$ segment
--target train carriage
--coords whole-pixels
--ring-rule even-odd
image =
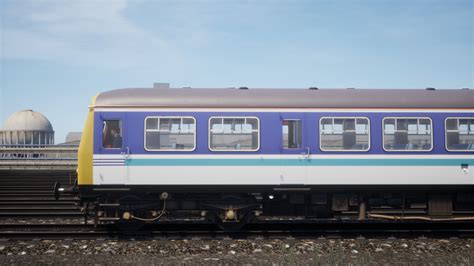
[[[76,190],[87,208],[93,210],[97,222],[125,221],[158,222],[162,219],[202,216],[226,228],[238,227],[253,219],[268,217],[301,217],[305,219],[474,219],[474,90],[394,89],[247,89],[141,88],[114,90],[96,95],[90,107],[79,150],[78,182]]]

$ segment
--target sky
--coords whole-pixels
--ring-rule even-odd
[[[0,125],[14,112],[29,108],[42,113],[53,123],[57,143],[63,142],[69,131],[82,131],[91,98],[99,92],[125,87],[152,87],[154,82],[170,83],[172,87],[200,87],[217,88],[245,86],[251,88],[307,88],[313,86],[321,88],[424,88],[429,87],[455,89],[474,87],[474,0],[433,1],[412,0],[318,1],[274,1],[238,0],[225,1],[197,0],[193,1],[127,0],[0,0]]]

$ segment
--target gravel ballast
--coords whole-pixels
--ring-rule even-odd
[[[123,240],[116,241],[112,240],[75,240],[69,241],[49,240],[27,241],[0,241],[0,264],[66,264],[70,263],[103,264],[134,264],[138,263],[157,264],[165,263],[206,264],[271,264],[275,263],[284,264],[294,263],[301,264],[309,264],[326,263],[333,264],[402,263],[420,263],[473,265],[474,261],[474,240],[468,239],[396,239],[392,240],[370,239],[341,239],[337,240],[327,239],[298,239],[276,240],[265,239],[265,240]]]

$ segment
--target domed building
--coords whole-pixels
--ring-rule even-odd
[[[23,110],[13,114],[5,121],[4,126],[0,131],[0,145],[43,145],[54,144],[54,130],[49,120],[41,113],[30,110]]]

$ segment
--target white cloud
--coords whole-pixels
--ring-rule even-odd
[[[33,59],[59,61],[77,65],[94,66],[114,68],[127,67],[152,63],[157,60],[168,61],[178,57],[178,51],[156,33],[148,32],[133,24],[123,13],[129,4],[128,0],[119,0],[97,1],[92,0],[74,1],[56,1],[52,0],[38,1],[29,0],[21,3],[21,5],[12,5],[6,13],[5,21],[11,20],[16,22],[2,26],[2,58],[21,59]]]

